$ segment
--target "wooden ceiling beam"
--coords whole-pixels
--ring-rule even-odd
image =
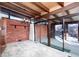
[[[79,14],[79,13],[73,13],[75,14],[71,14],[63,16],[57,18],[51,19],[49,20],[59,20],[60,18],[62,21],[64,17],[65,19],[68,18],[75,16],[78,16]]]
[[[79,21],[68,21],[70,22],[65,22],[65,24],[70,24],[79,23]],[[62,22],[58,22],[60,23],[55,23],[55,25],[60,24],[62,24]]]
[[[64,11],[68,14],[66,15],[70,15],[70,14],[68,10]],[[71,16],[69,19],[73,20],[73,18]]]
[[[16,4],[11,2],[7,2],[7,4],[10,4],[11,6],[11,4],[16,7],[20,9],[18,10],[24,10],[26,13],[27,14],[32,16],[35,17],[35,14],[33,14],[28,11],[20,6]]]
[[[75,16],[78,16],[79,14],[79,13],[74,13],[76,14],[71,14],[63,16],[56,18],[52,19],[48,19],[54,22],[55,23],[60,23],[55,21],[58,21],[60,18],[60,21],[62,21],[64,17],[65,19],[68,18]],[[44,20],[44,21],[48,21],[49,20]],[[74,21],[73,19],[71,22]],[[70,22],[69,20],[68,22]],[[40,22],[40,21],[39,20],[39,22]],[[78,20],[78,22],[79,22],[79,21]]]
[[[57,18],[59,17],[55,14],[52,15],[56,18]]]
[[[46,12],[49,12],[49,9],[40,2],[32,2],[32,4],[33,4],[42,10]]]
[[[79,2],[75,2],[73,3],[68,5],[63,7],[63,8],[58,9],[49,13],[51,16],[51,14],[55,14],[66,10],[70,10],[71,9],[79,6]],[[48,16],[48,14],[44,14],[46,15],[40,16],[43,17]]]
[[[58,21],[59,19],[62,19],[60,21],[62,21],[64,17],[66,19],[66,18],[69,18],[74,16],[78,16],[79,15],[79,13],[75,13],[75,14],[69,14],[69,15],[61,16],[62,17],[54,18],[54,19],[48,19],[51,20],[51,21],[56,22],[56,19]],[[45,20],[45,21],[48,21],[48,20]],[[54,21],[55,20],[55,21]]]
[[[62,7],[64,7],[64,2],[56,2]]]
[[[61,19],[55,14],[52,15],[56,18],[58,18],[59,22]]]
[[[15,4],[16,4],[27,10],[27,9],[32,12],[38,15],[42,14],[41,13],[28,7],[29,6],[26,6],[19,2],[15,2]]]
[[[28,15],[24,13],[14,10],[16,9],[12,9],[8,7],[7,8],[4,4],[3,6],[0,2],[0,7],[3,8],[7,9],[12,11],[23,15],[29,18],[33,18],[32,17],[31,15]]]

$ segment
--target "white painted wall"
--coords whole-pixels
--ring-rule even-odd
[[[34,25],[33,21],[30,25],[30,31],[29,40],[34,41]]]

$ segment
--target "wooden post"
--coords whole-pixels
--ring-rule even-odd
[[[64,24],[66,25],[66,31],[68,34],[68,24]]]
[[[78,23],[78,43],[79,41],[79,21]]]
[[[52,33],[51,31],[52,38],[56,39],[55,38],[55,25],[53,24],[51,25],[51,29]]]
[[[63,44],[63,48],[62,49],[64,53],[64,41],[65,35],[64,37],[65,26],[64,28],[65,24],[64,19],[62,21],[62,30],[63,28],[62,32],[62,36]]]
[[[68,28],[68,24],[65,23],[65,40],[67,40]]]
[[[51,21],[49,19],[47,27],[47,31],[48,41],[48,46],[50,46],[50,42],[51,34]]]
[[[10,19],[10,11],[8,14],[8,18]]]

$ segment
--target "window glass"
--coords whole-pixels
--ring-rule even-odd
[[[23,21],[23,18],[12,16],[10,16],[10,19],[19,20],[19,21]]]
[[[8,18],[8,14],[4,12],[1,12],[0,10],[0,20],[3,16],[4,17]]]

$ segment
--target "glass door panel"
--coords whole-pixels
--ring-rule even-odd
[[[62,51],[62,43],[63,45],[62,38],[62,24],[58,25],[55,25],[55,32],[53,31],[52,35],[55,35],[55,38],[51,38],[51,47],[53,47],[54,48]],[[52,26],[52,31],[54,29]],[[53,34],[54,33],[56,34]]]

